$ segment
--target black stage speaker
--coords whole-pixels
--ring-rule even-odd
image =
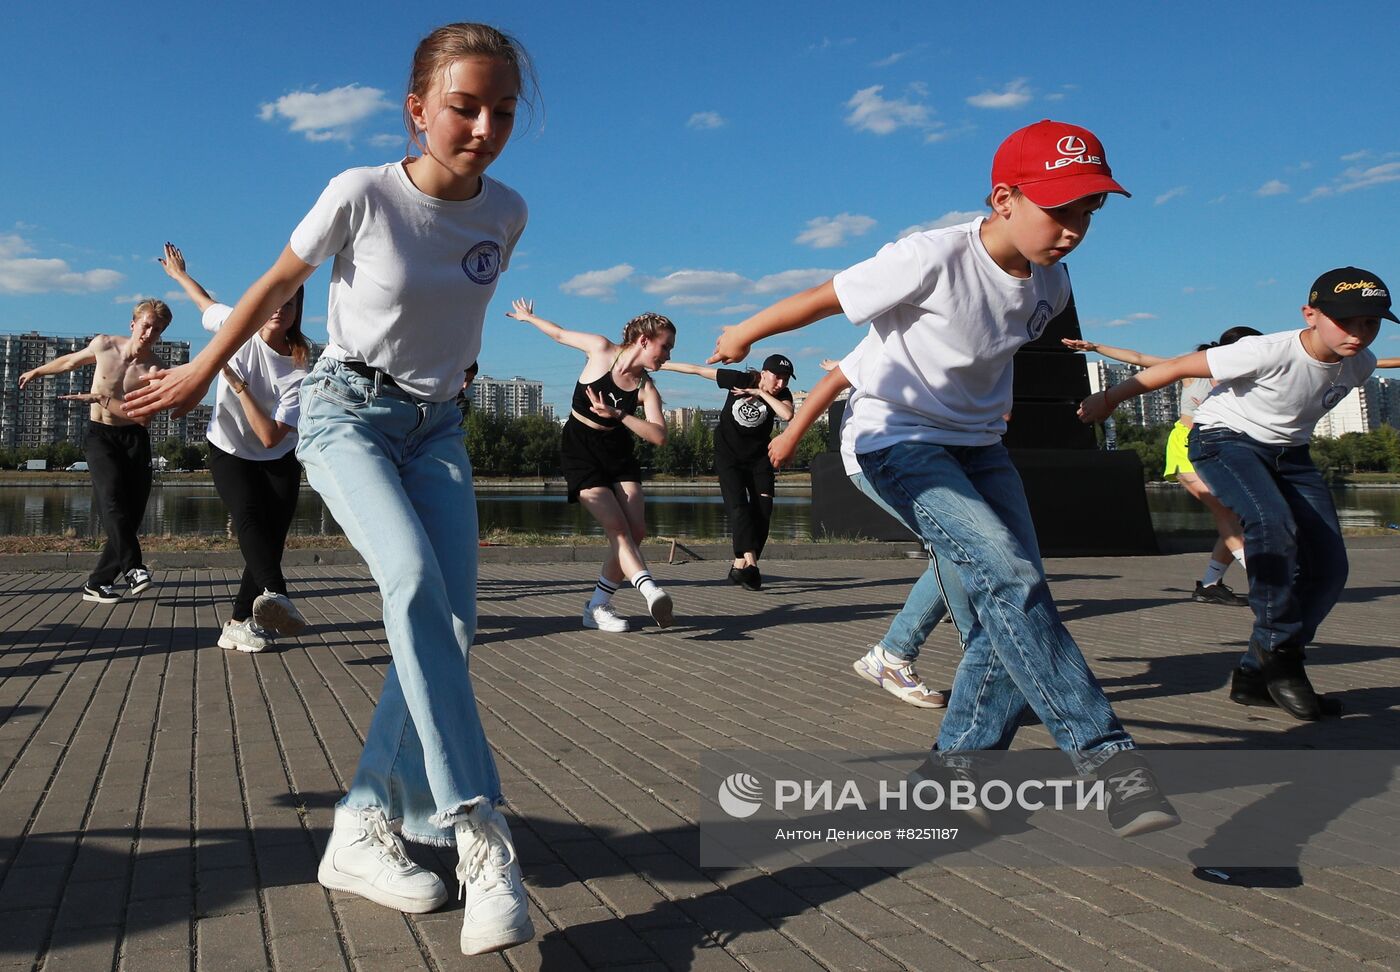
[[[1075,414],[1080,401],[1090,393],[1085,357],[1062,346],[1061,339],[1081,337],[1074,299],[1046,328],[1043,334],[1018,352],[1014,363],[1013,409],[1004,440],[1025,485],[1028,502],[1043,556],[1089,556],[1154,554],[1159,553],[1148,510],[1140,460],[1135,452],[1098,450],[1093,427],[1080,422]],[[828,414],[830,452],[814,457],[811,468],[811,528],[814,536],[860,536],[886,541],[911,540],[913,535],[855,488],[845,476],[839,454],[839,429],[845,401],[834,403]]]

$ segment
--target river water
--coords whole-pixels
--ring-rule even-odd
[[[92,505],[91,489],[80,487],[31,487],[13,485],[0,487],[0,535],[68,534],[74,536],[95,536],[102,532]],[[601,535],[599,527],[579,505],[567,503],[562,493],[520,490],[509,492],[480,491],[477,499],[483,530],[497,528],[554,535]],[[687,488],[684,493],[653,489],[647,497],[646,516],[651,536],[726,537],[730,530],[718,489]],[[172,485],[155,488],[149,503],[143,530],[145,534],[222,533],[226,528],[226,511],[213,486]],[[1400,522],[1400,489],[1360,488],[1334,490],[1343,527],[1379,527]],[[1158,532],[1213,532],[1210,516],[1179,487],[1147,489],[1148,505]],[[775,501],[771,535],[776,541],[809,537],[810,492],[803,490],[781,490]],[[303,487],[291,533],[309,535],[341,532],[313,489]]]

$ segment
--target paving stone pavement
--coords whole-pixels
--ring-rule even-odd
[[[590,564],[490,564],[481,568],[480,633],[471,664],[483,717],[498,758],[539,938],[504,954],[468,959],[458,953],[460,905],[410,918],[317,885],[314,874],[336,802],[352,775],[388,659],[376,588],[363,566],[295,567],[289,581],[312,626],[304,637],[257,656],[222,651],[214,644],[238,580],[229,568],[165,570],[148,593],[110,607],[80,601],[78,573],[0,573],[0,972],[15,970],[471,969],[898,970],[1400,968],[1400,871],[1383,867],[1313,868],[1248,887],[1203,883],[1182,865],[733,870],[697,867],[698,757],[712,748],[920,748],[933,740],[940,713],[906,706],[853,675],[850,663],[878,636],[924,565],[913,560],[765,563],[766,590],[751,594],[725,582],[723,563],[658,564],[654,572],[676,597],[678,626],[621,636],[580,630],[577,616],[597,574]],[[1249,611],[1188,601],[1204,555],[1047,561],[1062,613],[1131,733],[1146,747],[1207,743],[1279,748],[1392,749],[1400,737],[1400,545],[1353,546],[1350,587],[1310,654],[1316,683],[1347,703],[1347,717],[1312,725],[1227,702],[1222,685],[1248,633]],[[947,688],[957,659],[952,626],[939,628],[919,665],[929,683]],[[454,860],[429,847],[412,852],[450,881]],[[1045,731],[1027,727],[1016,748],[1050,747]],[[618,606],[642,622],[641,597],[624,590]]]

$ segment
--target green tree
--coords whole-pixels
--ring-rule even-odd
[[[560,469],[560,451],[561,429],[555,422],[543,416],[525,416],[517,421],[523,438],[521,459],[524,470],[541,477],[553,474]]]
[[[690,453],[690,475],[694,476],[714,474],[714,443],[713,434],[704,421],[697,415],[692,420],[686,434],[687,443]]]
[[[815,456],[827,451],[828,422],[822,419],[813,424],[803,435],[799,441],[794,456],[794,468],[809,469],[811,462]]]

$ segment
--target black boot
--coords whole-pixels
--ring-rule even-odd
[[[1297,719],[1304,721],[1316,721],[1323,716],[1321,703],[1306,674],[1301,652],[1296,649],[1265,651],[1251,645],[1251,652],[1260,665],[1268,694],[1276,704]]]
[[[1278,707],[1269,692],[1265,678],[1261,671],[1253,670],[1238,667],[1233,671],[1229,696],[1230,700],[1238,704],[1249,706]],[[1318,693],[1317,697],[1323,717],[1339,716],[1345,711],[1341,701]]]

